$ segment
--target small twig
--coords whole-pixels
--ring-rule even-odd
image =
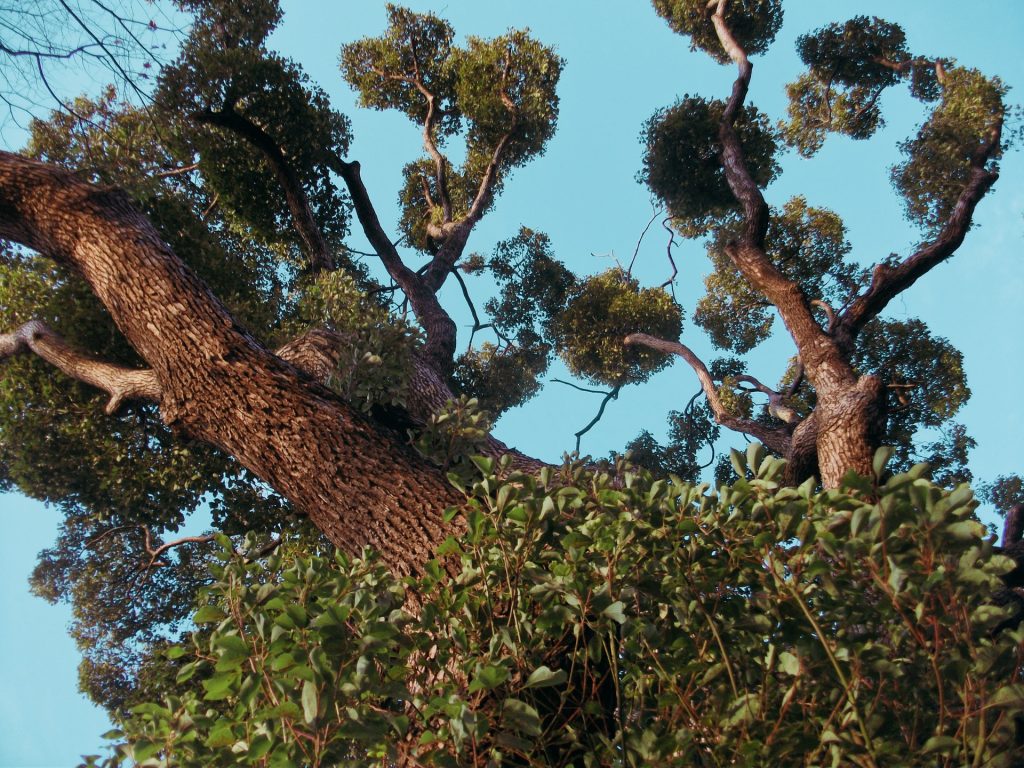
[[[587,393],[605,395],[610,394],[604,390],[593,389],[580,386],[574,383],[556,378],[549,380],[553,383],[559,383]]]
[[[678,274],[678,270],[672,254],[672,249],[675,243],[675,234],[669,224],[671,217],[663,220],[662,225],[670,236],[669,240],[666,246],[666,251],[667,257],[672,267],[672,275],[663,283],[659,287],[663,288],[669,286],[671,290],[673,298],[675,298],[674,287],[674,280]]]
[[[575,433],[576,441],[576,452],[579,454],[582,436],[585,434],[599,422],[602,417],[609,400],[617,399],[621,385],[616,385],[613,389],[606,393],[596,414],[592,420],[583,428]]]
[[[642,231],[638,240],[628,267],[626,271],[626,275],[631,275],[632,269],[636,260],[640,247],[645,236],[653,223],[662,212],[664,209],[657,209]]]

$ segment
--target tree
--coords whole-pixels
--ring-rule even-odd
[[[554,352],[578,375],[616,388],[643,380],[679,354],[696,370],[715,421],[754,436],[788,460],[791,481],[817,474],[831,488],[851,469],[869,475],[874,449],[889,438],[908,448],[919,426],[943,426],[968,395],[956,351],[920,324],[878,321],[887,302],[956,250],[968,230],[975,206],[995,181],[1004,109],[1002,84],[951,62],[918,58],[907,51],[900,28],[866,17],[822,30],[800,42],[809,74],[791,87],[794,108],[781,136],[810,156],[830,130],[863,139],[878,125],[881,89],[909,80],[916,97],[937,102],[894,178],[929,239],[907,259],[883,262],[869,274],[844,261],[848,249],[839,217],[797,198],[772,214],[760,193],[777,172],[778,135],[764,116],[744,104],[752,70],[746,54],[766,50],[782,20],[778,3],[657,3],[656,10],[698,47],[740,72],[727,103],[688,96],[647,123],[643,179],[666,204],[672,228],[681,236],[707,235],[715,270],[696,318],[722,347],[741,354],[765,337],[776,310],[796,343],[797,359],[785,385],[772,390],[731,360],[706,366],[681,343],[682,311],[664,289],[642,288],[627,269],[579,278],[558,262],[545,235],[524,228],[485,260],[466,253],[469,239],[515,169],[541,155],[556,126],[561,59],[524,31],[458,45],[453,28],[436,16],[391,7],[385,33],[344,46],[341,72],[369,108],[399,110],[421,130],[425,155],[405,168],[400,240],[427,260],[419,270],[385,230],[349,151],[349,125],[295,64],[266,48],[281,12],[273,1],[181,3],[197,17],[177,59],[162,70],[152,109],[144,113],[109,94],[35,126],[27,157],[5,154],[0,163],[0,235],[13,243],[4,259],[5,387],[0,462],[5,483],[66,507],[69,523],[37,573],[37,589],[50,596],[77,595],[79,637],[91,652],[86,684],[96,698],[120,709],[138,699],[136,674],[165,627],[185,620],[203,571],[190,559],[212,557],[212,540],[171,541],[184,513],[212,500],[216,528],[237,538],[258,531],[246,554],[275,546],[293,517],[305,517],[330,543],[353,554],[369,545],[399,574],[419,573],[460,521],[439,514],[465,498],[444,476],[467,447],[493,458],[508,452],[460,395],[477,397],[493,415],[531,395]],[[501,290],[486,306],[498,343],[456,355],[456,327],[437,294],[445,283],[484,268]],[[343,243],[352,212],[387,274],[374,278]],[[145,599],[129,607],[115,588],[136,578],[145,585]],[[754,391],[768,396],[768,413],[755,418],[749,408]],[[513,453],[512,468],[540,469],[537,460]],[[409,445],[409,429],[427,449],[424,455]],[[156,573],[182,591],[176,601]],[[115,631],[95,631],[102,613]],[[68,376],[55,381],[45,362]]]

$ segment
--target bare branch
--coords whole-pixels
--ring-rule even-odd
[[[146,369],[132,369],[108,363],[75,350],[61,337],[41,321],[30,321],[12,333],[0,334],[0,360],[20,354],[33,353],[71,377],[108,393],[110,397],[104,411],[109,415],[115,414],[126,401],[137,400],[160,402],[161,390],[153,371]]]
[[[626,336],[625,343],[629,345],[641,345],[666,354],[674,354],[685,360],[695,372],[717,423],[730,429],[752,435],[770,449],[781,455],[787,455],[790,439],[788,430],[784,428],[773,429],[752,420],[739,418],[732,415],[725,406],[720,397],[713,378],[703,361],[684,344],[657,338],[644,333],[637,333]]]
[[[643,240],[651,226],[660,214],[662,213],[663,209],[659,208],[654,213],[640,234],[628,267],[625,273],[630,276]]]
[[[578,454],[580,450],[582,436],[588,432],[600,421],[609,402],[617,398],[622,385],[616,385],[609,391],[604,396],[597,412],[591,421],[580,430],[575,433],[576,441],[575,451]]]
[[[895,267],[879,264],[874,269],[871,283],[866,292],[857,297],[842,315],[836,329],[836,336],[843,349],[851,348],[856,336],[866,323],[880,313],[894,297],[910,287],[922,276],[955,253],[963,241],[971,225],[975,208],[998,178],[998,171],[985,167],[999,149],[1003,122],[1001,117],[974,153],[970,161],[971,173],[939,235]]]
[[[427,335],[425,350],[427,356],[440,371],[450,370],[455,350],[457,329],[454,323],[440,304],[434,292],[427,286],[422,278],[404,264],[396,248],[384,231],[360,174],[360,166],[357,161],[347,162],[333,155],[330,160],[331,168],[343,178],[348,188],[358,218],[368,240],[390,276],[399,286],[410,301],[413,311]]]

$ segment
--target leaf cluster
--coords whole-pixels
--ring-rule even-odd
[[[490,40],[469,36],[464,46],[455,45],[453,27],[433,14],[420,14],[388,4],[388,28],[383,36],[365,39],[343,46],[340,67],[347,82],[359,93],[361,105],[376,109],[397,109],[422,128],[431,155],[405,166],[405,183],[399,199],[403,209],[402,228],[412,244],[424,251],[434,250],[437,244],[428,233],[428,225],[463,220],[476,203],[483,212],[490,206],[508,173],[541,153],[554,132],[558,113],[556,87],[564,62],[551,48],[540,44],[524,30],[514,30]],[[465,160],[457,167],[437,150],[456,134],[465,140]]]
[[[645,150],[643,166],[638,178],[646,184],[654,196],[665,205],[672,218],[673,226],[688,237],[706,234],[711,228],[740,209],[728,185],[720,154],[719,127],[725,105],[721,100],[708,100],[694,96],[686,96],[672,107],[658,111],[646,123],[640,138]],[[767,117],[750,105],[739,109],[734,125],[752,178],[759,187],[765,187],[778,175],[779,167],[776,162],[777,138]]]
[[[949,217],[970,176],[975,155],[985,143],[994,141],[1002,126],[1005,112],[1004,97],[1008,88],[997,78],[988,77],[974,69],[953,67],[948,69],[943,80],[940,101],[913,138],[902,143],[900,149],[908,158],[891,170],[892,182],[897,191],[904,197],[908,218],[922,226],[926,232],[935,233]],[[1002,146],[998,145],[986,165],[987,169],[996,169]]]
[[[605,383],[613,386],[644,381],[651,375],[669,365],[670,357],[638,345],[624,345],[626,335],[634,333],[646,333],[659,338],[676,340],[682,332],[683,315],[681,309],[670,294],[662,288],[640,288],[638,281],[617,267],[578,282],[571,295],[567,308],[553,320],[551,330],[555,339],[556,351],[573,374],[597,383]]]
[[[336,332],[341,343],[336,369],[328,380],[328,386],[365,413],[375,406],[404,406],[414,366],[414,356],[421,339],[418,330],[388,308],[375,301],[359,288],[356,279],[344,271],[336,270],[316,277],[305,285],[295,310],[299,326],[323,327]]]
[[[778,0],[733,0],[726,4],[724,20],[734,38],[748,54],[757,54],[765,52],[774,40],[781,26],[783,18],[782,3]],[[674,32],[689,36],[692,50],[700,49],[722,64],[727,64],[730,60],[719,39],[711,17],[714,7],[705,0],[653,0],[654,9],[667,22]]]
[[[499,288],[498,294],[488,299],[484,306],[490,318],[490,325],[501,343],[497,345],[486,343],[461,355],[456,362],[454,385],[457,391],[471,394],[479,399],[483,408],[496,416],[507,409],[521,404],[536,394],[540,387],[539,379],[547,369],[551,358],[556,320],[565,307],[577,283],[577,277],[554,256],[549,238],[544,234],[522,226],[516,236],[498,243],[490,259],[479,264],[479,270],[486,268]]]
[[[764,243],[765,252],[774,266],[788,279],[798,284],[806,296],[826,302],[835,307],[842,306],[866,280],[865,273],[847,259],[851,249],[842,220],[831,210],[811,206],[802,196],[788,200],[781,210],[773,209]],[[694,313],[694,322],[708,332],[716,347],[742,354],[762,343],[770,336],[775,316],[770,302],[745,279],[727,254],[728,243],[737,238],[740,223],[731,222],[716,229],[707,243],[707,251],[713,270],[705,279],[706,295],[699,300]]]
[[[875,17],[857,16],[843,23],[834,23],[797,38],[797,52],[809,71],[787,87],[789,99],[789,122],[783,126],[783,136],[805,157],[813,156],[820,148],[829,132],[846,135],[854,139],[867,139],[884,123],[878,102],[883,90],[910,76],[914,95],[920,98],[934,98],[937,86],[934,66],[925,61],[913,61],[906,47],[905,33],[900,26]]]
[[[349,120],[332,109],[325,91],[312,85],[296,63],[268,51],[264,43],[282,15],[276,0],[248,0],[243,10],[231,2],[188,2],[185,7],[196,12],[196,19],[176,61],[162,69],[155,98],[156,109],[169,126],[165,142],[184,165],[199,159],[204,182],[233,216],[237,227],[271,242],[295,237],[288,200],[278,175],[264,149],[234,130],[210,122],[215,115],[241,118],[267,136],[289,164],[312,207],[314,217],[330,244],[336,247],[348,229],[348,206],[327,170],[332,159],[345,155],[350,139]]]
[[[397,579],[366,554],[363,558],[273,557],[266,567],[244,563],[227,551],[195,621],[205,628],[191,643],[170,650],[182,682],[199,680],[202,688],[137,707],[113,735],[122,742],[105,766],[158,759],[169,765],[382,765],[409,757],[423,765],[596,765],[791,764],[1014,765],[1021,758],[1014,722],[1024,711],[1018,652],[1023,630],[1006,622],[1013,610],[992,598],[1013,561],[994,552],[967,486],[946,492],[928,481],[924,465],[884,482],[851,476],[835,491],[779,487],[781,464],[755,445],[730,457],[740,479],[715,491],[618,465],[613,476],[574,465],[501,480],[492,461],[476,458],[479,473],[464,486],[463,535],[451,538],[418,577]]]

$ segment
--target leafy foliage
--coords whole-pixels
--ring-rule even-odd
[[[828,132],[843,134],[855,139],[867,139],[884,124],[879,103],[882,90],[900,81],[908,71],[913,73],[916,94],[934,98],[934,68],[926,62],[912,63],[906,47],[904,30],[899,26],[875,17],[857,16],[842,24],[831,24],[798,38],[797,51],[809,71],[787,87],[790,119],[783,132],[789,144],[796,147],[803,156],[810,157],[820,149]]]
[[[980,494],[988,503],[992,504],[1001,515],[1005,516],[1013,506],[1024,503],[1024,478],[1015,474],[998,476],[993,482],[983,483],[979,486]]]
[[[358,286],[355,278],[341,270],[320,275],[304,288],[296,313],[299,326],[322,327],[336,332],[341,338],[337,369],[327,384],[352,404],[367,412],[375,405],[406,405],[406,394],[413,368],[413,359],[419,340],[419,331],[384,306],[371,300]]]
[[[400,196],[403,231],[415,247],[432,253],[438,245],[428,226],[464,220],[476,204],[482,214],[492,203],[508,173],[541,153],[554,132],[559,109],[556,88],[564,62],[551,49],[532,39],[526,31],[514,30],[490,40],[469,36],[464,47],[453,45],[453,27],[433,14],[420,14],[388,4],[388,28],[384,35],[347,44],[342,49],[341,68],[346,81],[359,93],[361,105],[377,109],[397,109],[423,128],[429,156],[405,166],[405,183]],[[464,162],[456,169],[437,149],[456,134],[464,134],[466,153]]]
[[[742,479],[718,489],[660,480],[619,464],[615,476],[592,473],[577,465],[501,480],[488,460],[476,459],[481,471],[466,487],[465,528],[418,577],[399,581],[367,554],[361,559],[315,557],[293,552],[261,564],[247,563],[225,548],[195,619],[202,629],[191,642],[167,651],[188,691],[136,707],[114,736],[124,742],[103,765],[116,766],[158,757],[169,765],[382,765],[404,756],[424,765],[518,764],[599,765],[787,764],[799,754],[805,762],[921,765],[1016,764],[1015,720],[1024,710],[1019,658],[1020,627],[992,631],[1012,610],[994,603],[991,594],[1013,562],[993,552],[967,486],[944,492],[928,480],[923,465],[879,485],[852,475],[844,487],[825,493],[778,487],[780,464],[756,445],[731,459]]]
[[[556,322],[576,285],[577,279],[553,254],[549,238],[544,234],[522,227],[516,236],[498,244],[486,266],[500,289],[498,295],[487,300],[485,308],[491,319],[490,326],[500,339],[501,345],[485,343],[478,349],[471,348],[457,360],[454,383],[457,391],[475,394],[485,409],[496,416],[508,408],[521,405],[540,389],[539,377],[546,371],[550,361]]]
[[[783,17],[782,3],[777,0],[734,0],[726,4],[725,21],[739,44],[750,54],[764,53],[772,42],[781,26]],[[673,31],[690,37],[692,50],[700,49],[722,64],[729,63],[729,57],[722,49],[711,19],[712,8],[706,0],[653,0],[655,11],[668,22]]]
[[[682,310],[667,292],[659,288],[640,288],[638,282],[620,269],[612,269],[580,282],[571,297],[567,309],[555,319],[552,328],[556,341],[556,350],[571,371],[592,381],[614,385],[643,381],[669,363],[667,356],[647,349],[624,345],[622,341],[629,333],[642,332],[663,338],[677,339],[682,330]]]
[[[720,159],[719,124],[724,108],[724,102],[687,95],[673,107],[656,112],[646,123],[641,138],[645,148],[644,162],[640,177],[655,197],[662,201],[673,218],[673,225],[687,236],[706,234],[711,227],[738,210],[738,205],[728,186]],[[780,171],[774,157],[777,150],[776,137],[767,118],[752,106],[741,108],[735,126],[752,177],[761,188],[770,183]]]
[[[845,302],[864,281],[863,273],[847,259],[850,247],[842,220],[832,211],[810,206],[803,197],[794,197],[785,204],[782,210],[773,210],[765,243],[765,251],[775,267],[788,279],[795,281],[807,295],[836,306]],[[736,225],[717,228],[706,246],[713,270],[705,279],[706,295],[699,300],[694,315],[694,322],[705,329],[718,348],[743,354],[769,338],[773,326],[774,314],[768,301],[748,283],[727,254],[727,245],[736,235]]]
[[[936,232],[951,213],[970,175],[972,160],[982,144],[995,140],[995,132],[1002,124],[1004,113],[1003,97],[1007,89],[998,78],[987,77],[977,70],[957,67],[948,70],[943,78],[939,103],[919,130],[917,136],[900,145],[908,159],[892,169],[893,184],[906,200],[907,216],[930,232]],[[1001,153],[998,149],[988,164],[992,167]]]
[[[184,165],[198,157],[205,183],[235,218],[235,225],[270,241],[294,232],[290,209],[278,173],[261,147],[237,131],[227,129],[217,119],[238,118],[268,136],[288,160],[328,242],[336,248],[347,231],[347,208],[329,172],[332,158],[345,155],[350,138],[348,119],[331,109],[326,92],[312,86],[296,64],[266,50],[265,41],[282,16],[276,0],[247,0],[241,8],[232,0],[183,4],[199,12],[176,62],[161,71],[156,98],[157,108],[171,126],[164,139]]]

